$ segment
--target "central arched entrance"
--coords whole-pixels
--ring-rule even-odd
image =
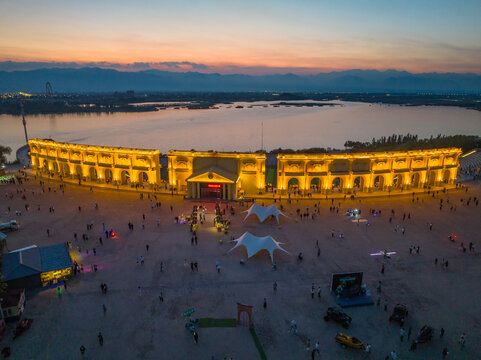
[[[140,172],[138,175],[138,183],[141,185],[145,184],[143,183],[148,183],[149,178],[148,177],[147,173],[145,172]]]
[[[333,191],[341,191],[343,188],[343,182],[341,178],[339,177],[335,177],[337,178],[334,178],[331,184],[331,187]]]
[[[310,183],[310,188],[312,192],[320,192],[321,188],[321,180],[317,177],[315,178],[313,178]]]
[[[445,170],[443,176],[443,182],[446,184],[450,183],[451,179],[451,174],[449,170]]]
[[[288,182],[288,190],[291,191],[297,191],[299,188],[299,182],[297,178],[291,178]]]
[[[55,160],[53,163],[53,170],[56,175],[60,174],[59,173],[59,167],[57,162]]]
[[[110,183],[112,181],[112,177],[113,177],[111,169],[105,169],[104,174],[106,183]]]
[[[381,175],[379,175],[374,178],[374,182],[373,185],[375,190],[379,190],[379,191],[383,190],[384,184],[384,177]]]
[[[124,170],[121,173],[121,184],[124,185],[130,185],[130,175],[128,171]]]
[[[355,178],[353,184],[354,190],[359,191],[363,191],[364,187],[364,178],[361,176],[359,176]]]
[[[95,167],[90,167],[89,172],[90,180],[92,181],[96,181],[98,177],[97,175],[97,171]]]

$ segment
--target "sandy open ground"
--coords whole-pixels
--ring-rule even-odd
[[[24,185],[27,201],[22,200],[15,185],[1,186],[1,220],[12,220],[16,209],[24,211],[17,218],[22,229],[8,234],[8,250],[35,244],[39,246],[72,241],[72,255],[88,269],[92,263],[99,266],[98,273],[87,271],[75,277],[60,298],[53,289],[28,292],[25,316],[35,319],[31,329],[14,341],[12,323],[0,347],[11,346],[13,359],[81,359],[79,348],[82,344],[86,347],[85,359],[207,359],[259,359],[259,354],[246,327],[199,329],[199,343],[195,344],[180,314],[191,307],[196,307],[195,317],[236,318],[236,302],[253,305],[255,327],[269,359],[311,359],[311,354],[306,349],[306,341],[320,342],[321,359],[383,359],[394,349],[402,359],[440,359],[443,347],[449,349],[448,359],[481,359],[481,256],[481,206],[465,205],[469,197],[481,197],[480,185],[470,184],[469,192],[451,191],[433,198],[425,194],[413,203],[410,196],[341,201],[339,213],[329,211],[330,201],[320,200],[320,213],[314,220],[296,221],[296,208],[314,210],[314,201],[283,202],[288,218],[281,218],[280,228],[272,219],[261,225],[255,217],[243,222],[241,211],[247,209],[233,202],[236,211],[230,234],[217,233],[212,224],[214,205],[209,202],[207,221],[198,231],[198,246],[191,245],[189,226],[174,223],[174,216],[189,213],[194,203],[177,197],[159,196],[162,207],[151,209],[149,199],[140,200],[138,194],[84,188],[69,185],[63,195],[54,182],[40,195],[40,185],[32,179]],[[338,324],[322,320],[326,308],[336,303],[328,292],[331,273],[364,270],[364,281],[377,299],[376,286],[379,279],[383,282],[382,305],[345,309],[353,319],[352,326],[346,331]],[[270,234],[292,255],[276,252],[277,270],[273,270],[267,254],[260,254],[240,265],[239,260],[247,257],[245,250],[239,248],[229,254],[231,235],[240,236],[245,230],[259,236]],[[388,318],[393,306],[398,302],[407,304],[409,312],[406,328],[412,327],[413,337],[424,323],[433,326],[436,331],[432,343],[418,345],[416,352],[409,352],[409,341],[400,342],[399,325],[389,323]],[[334,342],[337,331],[345,332],[373,345],[371,354],[342,348]],[[343,213],[350,207],[361,208],[371,226],[353,224]],[[394,258],[387,260],[385,275],[380,273],[382,258],[369,255],[383,249],[397,252]],[[118,232],[117,238],[97,242],[102,234],[102,223]],[[458,249],[461,241],[467,246],[472,241],[478,243],[477,251],[464,253]],[[311,283],[323,288],[322,298],[311,299]],[[449,259],[448,270],[434,265],[435,257]],[[190,266],[184,267],[184,260],[199,262],[199,272],[191,272]],[[288,332],[289,322],[295,319],[299,330],[297,336]],[[463,331],[467,334],[466,346],[462,349],[457,340]],[[420,254],[409,255],[410,244],[420,246]],[[368,209],[382,209],[382,216],[372,217]],[[103,281],[109,286],[108,294],[102,294],[99,287]],[[448,234],[457,234],[457,244],[448,242]],[[396,225],[406,228],[405,236],[393,230]],[[103,348],[96,340],[99,330],[104,336]],[[5,199],[4,192],[14,192],[14,200]],[[136,258],[145,256],[145,265],[136,264]],[[392,224],[388,220],[391,209],[396,210]],[[441,326],[447,330],[443,339],[438,336]],[[215,269],[216,260],[222,265],[220,275]],[[86,231],[86,224],[93,220],[93,230]],[[296,255],[302,251],[305,259],[300,263]],[[134,231],[128,231],[128,221],[134,222]],[[81,240],[83,232],[89,235],[88,243]],[[388,313],[383,310],[384,299],[388,300]],[[142,214],[146,216],[144,231],[141,226]],[[402,220],[403,213],[410,213],[411,219]],[[277,280],[278,290],[274,293],[272,283]],[[439,210],[440,199],[444,199],[445,206]],[[317,257],[316,240],[322,252]],[[73,232],[78,233],[79,241],[74,241]],[[341,232],[346,236],[343,240],[336,236]],[[49,213],[48,206],[54,206],[55,212]],[[103,315],[102,304],[106,304],[107,312]],[[137,290],[139,285],[144,289],[140,296]],[[267,297],[267,310],[261,305]],[[24,204],[30,204],[30,211],[25,211]],[[98,252],[95,257],[91,250],[94,246]],[[449,212],[454,204],[457,212]],[[431,232],[427,223],[434,224]],[[161,291],[165,300],[159,301]],[[46,228],[52,233],[47,237]]]

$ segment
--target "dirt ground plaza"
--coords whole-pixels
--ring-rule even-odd
[[[254,306],[253,322],[268,359],[312,359],[305,342],[310,338],[311,348],[319,340],[321,353],[315,359],[384,359],[393,349],[401,359],[441,359],[444,346],[450,351],[446,359],[481,359],[481,248],[481,206],[476,206],[474,198],[481,198],[480,183],[467,183],[468,189],[419,195],[413,200],[411,195],[376,198],[333,200],[339,211],[330,211],[331,200],[282,201],[286,217],[280,217],[280,226],[272,219],[262,224],[253,216],[243,222],[246,207],[236,202],[229,202],[235,209],[229,234],[217,232],[213,225],[214,202],[203,202],[207,209],[206,222],[197,230],[198,244],[192,246],[189,225],[174,223],[174,216],[189,215],[193,205],[203,203],[165,195],[156,196],[162,207],[153,207],[145,195],[142,201],[139,194],[68,185],[63,194],[58,183],[46,181],[43,194],[38,181],[31,179],[22,185],[0,185],[1,221],[17,219],[21,230],[7,233],[8,250],[68,242],[72,243],[72,255],[86,270],[72,279],[60,298],[54,289],[28,291],[24,317],[34,318],[32,328],[13,341],[14,324],[9,324],[1,346],[11,346],[11,359],[81,359],[80,346],[86,347],[84,359],[236,359],[260,359],[259,354],[247,328],[199,328],[199,344],[195,343],[180,313],[194,306],[197,310],[192,317],[235,318],[237,302]],[[322,320],[327,307],[335,305],[335,299],[329,292],[331,273],[364,271],[364,281],[377,301],[376,283],[382,280],[381,306],[365,306],[344,309],[354,320],[347,331],[336,323]],[[242,235],[246,230],[257,236],[272,235],[290,254],[275,252],[277,270],[273,270],[268,254],[263,252],[249,259],[243,248],[228,252],[233,246],[229,239]],[[389,322],[388,318],[396,302],[406,304],[410,312],[405,325],[406,332],[412,327],[411,341],[422,325],[427,324],[436,329],[432,342],[418,345],[415,352],[409,351],[410,341],[400,342],[400,326]],[[337,332],[344,332],[372,345],[372,353],[342,348],[333,340]],[[344,213],[351,208],[360,209],[370,225],[353,223]],[[314,212],[319,201],[319,213],[301,221],[295,210]],[[397,252],[391,259],[369,255],[382,250]],[[116,238],[105,239],[102,223],[116,232]],[[322,296],[311,298],[311,286],[322,287]],[[299,332],[296,336],[288,331],[291,319],[296,321]],[[461,241],[467,247],[470,242],[476,243],[475,251],[460,251]],[[409,245],[420,246],[420,254],[410,254]],[[463,332],[467,335],[465,348],[457,342]],[[198,272],[191,272],[190,261],[198,261]],[[100,283],[108,284],[108,294],[101,294]],[[105,339],[101,347],[96,336],[100,331]],[[370,209],[382,210],[380,216],[370,215]],[[441,268],[442,258],[450,261],[447,269]],[[450,234],[456,234],[456,244],[447,240]],[[89,271],[91,264],[98,264],[98,272]],[[443,339],[438,335],[442,326],[446,331]],[[388,300],[388,312],[383,310],[384,300]],[[93,221],[93,230],[86,230],[89,221]],[[145,265],[136,262],[142,255],[145,259]],[[386,261],[385,273],[381,274],[382,261]],[[222,266],[219,274],[216,269],[216,260]],[[273,200],[258,200],[269,206]],[[128,229],[128,222],[134,223],[134,231]],[[83,233],[88,234],[89,241],[82,241]],[[297,256],[301,251],[305,257],[301,262]],[[274,280],[278,285],[277,291],[272,290]],[[396,213],[390,223],[391,208]],[[263,308],[263,299],[267,298],[267,309]],[[22,216],[15,216],[16,210],[22,210]],[[17,194],[17,189],[25,189],[25,193]],[[321,249],[318,257],[316,241]]]

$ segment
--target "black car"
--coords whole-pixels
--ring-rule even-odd
[[[431,327],[427,325],[424,325],[420,330],[418,335],[417,339],[416,339],[418,343],[424,343],[430,341],[431,341],[434,331],[435,330]]]
[[[348,315],[341,309],[336,307],[329,307],[326,312],[326,316],[325,314],[324,319],[326,321],[333,320],[337,322],[342,324],[347,329],[352,321],[352,318]]]
[[[402,304],[397,304],[394,308],[392,313],[390,317],[389,316],[389,321],[393,321],[398,322],[402,325],[404,324],[405,319],[408,315],[408,311],[406,306]]]

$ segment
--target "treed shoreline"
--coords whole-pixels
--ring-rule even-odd
[[[219,105],[228,105],[240,102],[249,103],[263,101],[276,103],[268,105],[276,107],[284,106],[299,107],[330,106],[339,105],[335,103],[324,103],[335,101],[360,102],[376,104],[412,106],[454,106],[474,110],[481,111],[481,95],[469,94],[462,95],[410,94],[350,93],[278,93],[272,92],[230,93],[158,93],[138,94],[130,91],[123,93],[95,94],[54,94],[48,97],[42,94],[25,96],[19,95],[3,95],[0,99],[0,114],[21,115],[21,103],[23,103],[25,115],[80,113],[150,112],[155,111],[160,111],[168,108],[196,110],[201,109],[217,109]],[[240,109],[245,106],[235,106]],[[246,105],[250,107],[254,105]]]

